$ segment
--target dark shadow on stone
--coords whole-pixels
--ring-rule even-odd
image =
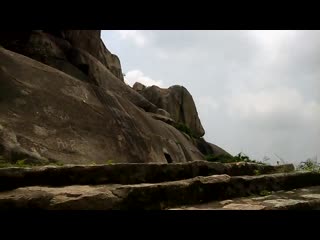
[[[164,153],[166,159],[168,163],[172,163],[173,162],[171,157],[170,154],[166,153]]]
[[[43,30],[43,32],[51,34],[59,38],[63,38],[62,30],[50,30],[46,29],[48,30]]]
[[[78,67],[84,74],[88,76],[89,74],[89,65],[87,64],[79,64]]]

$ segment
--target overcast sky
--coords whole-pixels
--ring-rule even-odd
[[[277,156],[282,158],[287,162],[297,163],[305,160],[310,157],[320,156],[320,31],[228,31],[132,31],[102,31],[102,38],[107,48],[113,53],[119,56],[123,71],[126,75],[126,82],[131,86],[137,81],[149,86],[156,85],[166,88],[173,85],[184,85],[193,96],[202,124],[206,132],[204,138],[208,141],[220,146],[233,155],[243,152],[252,158],[262,160],[265,155],[271,158],[270,162],[274,163],[278,160]]]

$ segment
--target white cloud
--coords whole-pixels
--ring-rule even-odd
[[[252,30],[254,31],[249,31],[249,34],[261,45],[262,49],[261,49],[264,53],[267,58],[267,59],[264,60],[274,61],[278,61],[280,59],[278,59],[281,55],[281,48],[282,48],[287,44],[290,39],[294,39],[297,33],[297,31],[293,30]]]
[[[320,104],[314,101],[306,101],[303,97],[296,89],[285,87],[279,87],[271,89],[265,89],[255,92],[247,92],[233,95],[227,98],[226,102],[228,107],[228,113],[232,116],[236,116],[242,119],[242,120],[255,121],[269,127],[277,125],[279,128],[287,126],[290,127],[307,123],[315,123],[320,120]]]
[[[294,37],[297,33],[295,30],[252,30],[254,31],[249,31],[249,35],[250,34],[258,40],[259,42],[267,47],[274,47],[280,44],[287,42],[290,38]]]
[[[131,41],[139,47],[143,47],[146,44],[147,40],[146,36],[140,31],[136,30],[117,30],[117,32],[120,36],[120,39],[125,40],[129,40]]]
[[[218,103],[213,97],[209,96],[200,96],[197,102],[199,103],[199,108],[200,108],[206,111],[213,110],[217,110],[219,108],[219,104]]]
[[[127,72],[124,78],[125,82],[131,86],[136,82],[139,82],[147,86],[150,86],[155,85],[161,87],[163,84],[164,83],[160,80],[155,80],[147,76],[145,76],[143,72],[139,70],[133,70],[128,72]]]

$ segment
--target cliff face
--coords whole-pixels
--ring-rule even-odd
[[[190,101],[176,101],[172,98],[165,98],[166,104],[162,105],[149,98],[147,94],[135,91],[124,83],[122,74],[121,65],[118,57],[108,51],[100,38],[100,30],[39,30],[22,32],[0,32],[0,115],[0,156],[13,162],[23,158],[30,161],[41,162],[56,161],[66,163],[106,163],[107,161],[136,163],[141,162],[158,162],[162,163],[181,162],[204,159],[204,154],[220,154],[210,144],[206,144],[206,152],[199,144],[200,139],[193,139],[172,126],[173,121],[184,121],[196,134],[196,138],[203,135],[204,131],[199,120],[195,116],[196,111],[185,111],[184,115],[179,115],[169,107],[172,103],[176,108],[190,109]]]

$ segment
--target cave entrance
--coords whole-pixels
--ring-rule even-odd
[[[170,154],[166,153],[164,153],[164,155],[168,163],[172,163],[173,162],[171,157]]]

